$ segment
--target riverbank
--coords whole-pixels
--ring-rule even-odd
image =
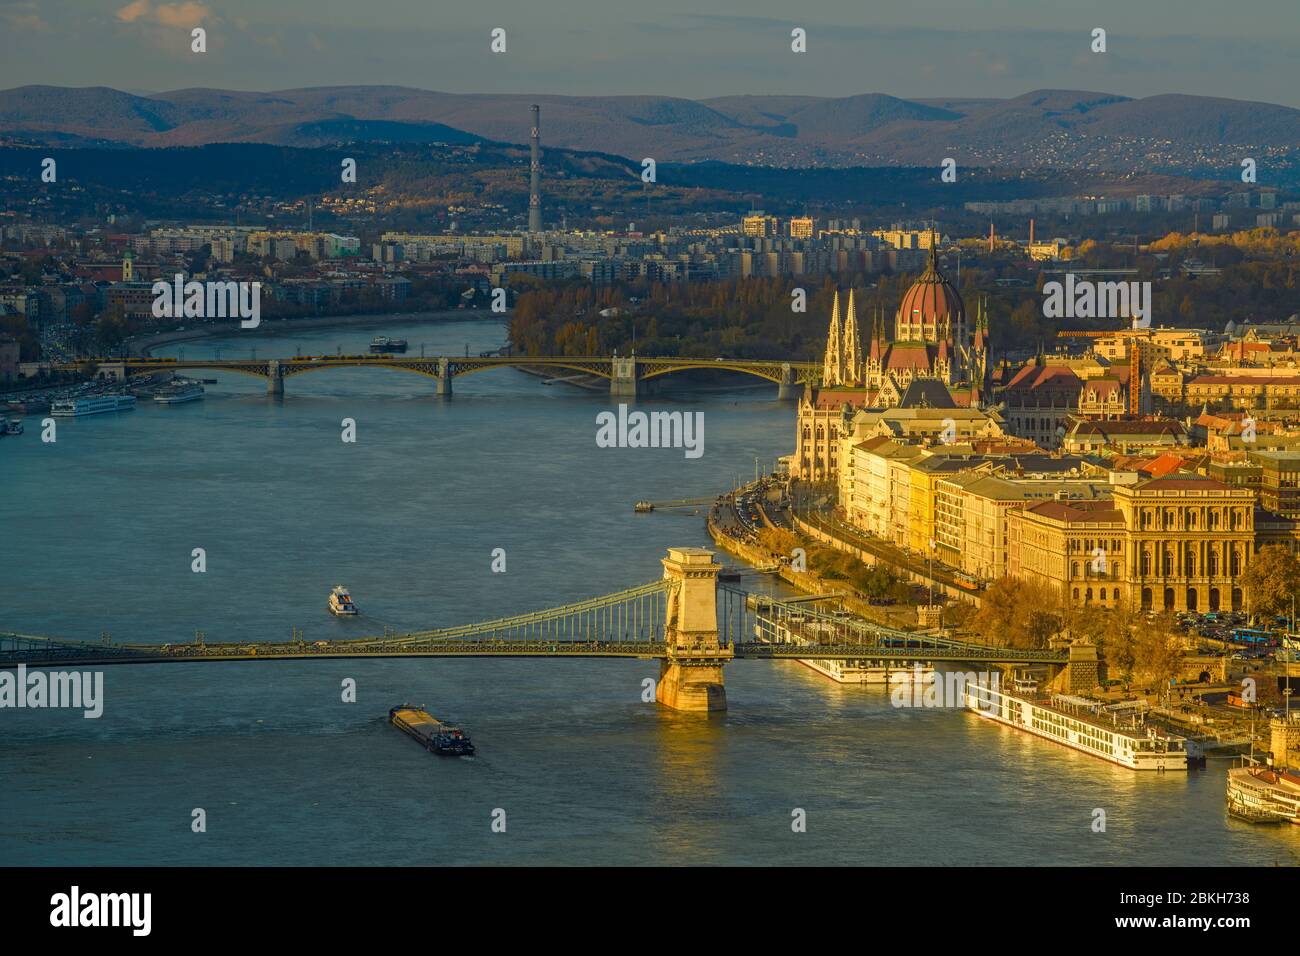
[[[302,331],[342,327],[355,328],[417,323],[440,323],[455,319],[481,319],[486,322],[504,320],[503,315],[482,310],[443,310],[434,312],[392,313],[305,317],[263,320],[256,328],[245,329],[234,326],[241,335],[264,336],[282,335]],[[154,333],[136,338],[125,343],[129,355],[135,357],[148,357],[153,349],[173,344],[212,337],[229,335],[233,332],[231,322]]]

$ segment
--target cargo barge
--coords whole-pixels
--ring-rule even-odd
[[[421,708],[406,704],[395,706],[390,711],[390,722],[430,751],[441,755],[472,756],[476,749],[469,739],[460,729],[438,720]]]

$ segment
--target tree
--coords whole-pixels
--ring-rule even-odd
[[[1172,632],[1166,619],[1161,618],[1147,626],[1137,628],[1133,649],[1135,670],[1144,675],[1161,688],[1181,672],[1184,653],[1182,637]]]
[[[1252,559],[1240,579],[1251,613],[1269,616],[1290,612],[1292,603],[1300,589],[1300,561],[1282,544],[1265,545]]]
[[[972,618],[972,622],[990,644],[1026,648],[1044,648],[1052,636],[1061,630],[1063,622],[1060,597],[1049,585],[1034,579],[1022,580],[1006,576],[992,583],[984,592],[980,609]]]

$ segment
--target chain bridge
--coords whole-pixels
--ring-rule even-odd
[[[610,594],[553,608],[453,627],[335,641],[309,641],[209,643],[204,640],[159,644],[72,641],[0,631],[0,669],[158,663],[440,657],[640,658],[660,660],[659,702],[684,711],[718,711],[726,707],[722,667],[733,659],[821,659],[913,662],[1068,665],[1067,651],[988,646],[884,627],[843,613],[814,611],[803,601],[788,601],[718,585],[714,551],[689,547],[668,549],[663,578]]]

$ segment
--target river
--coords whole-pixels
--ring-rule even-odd
[[[642,701],[642,679],[658,675],[655,661],[431,660],[142,665],[104,668],[104,716],[85,720],[79,711],[0,709],[0,864],[1092,864],[1294,864],[1300,861],[1300,832],[1253,828],[1225,817],[1223,761],[1201,772],[1139,775],[954,710],[893,708],[884,689],[838,686],[795,662],[734,661],[725,671],[730,711],[707,718],[674,714]],[[670,392],[644,406],[704,413],[704,455],[689,459],[680,448],[598,448],[596,417],[610,398],[507,369],[459,377],[451,400],[436,398],[430,378],[382,369],[337,369],[287,378],[283,401],[267,398],[263,380],[222,373],[201,402],[59,421],[56,443],[41,443],[39,417],[28,417],[23,437],[0,439],[0,565],[6,630],[74,638],[154,641],[287,639],[299,627],[308,641],[468,622],[606,593],[656,578],[667,546],[709,544],[698,514],[633,514],[633,501],[714,494],[792,449],[794,408],[766,390]],[[280,338],[227,336],[165,347],[158,354],[226,357],[361,352],[376,333],[409,338],[412,354],[472,354],[504,344],[505,326],[489,317],[417,324],[396,317],[391,325],[318,329]],[[479,747],[475,759],[435,759],[385,723],[388,707],[408,701],[461,724]],[[335,583],[347,584],[363,613],[356,621],[329,617],[324,600]],[[205,549],[206,572],[191,571],[193,549]],[[492,572],[493,549],[505,549],[506,572]],[[342,701],[344,679],[356,680],[357,702]],[[346,418],[356,421],[356,442],[340,440]],[[205,811],[206,832],[192,830],[195,809]],[[806,832],[792,831],[796,810],[806,813]],[[1095,810],[1105,810],[1105,832],[1094,832]]]

